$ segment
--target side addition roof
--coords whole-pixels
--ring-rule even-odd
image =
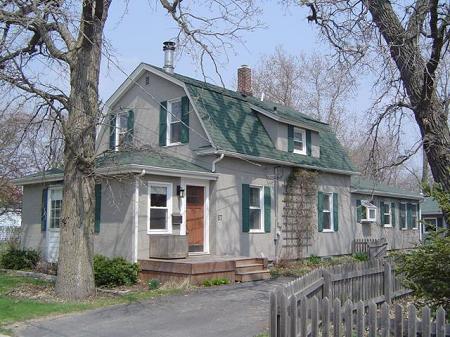
[[[378,183],[370,179],[360,176],[351,176],[351,192],[359,194],[391,197],[405,199],[420,200],[423,198],[419,193],[402,189],[396,187]]]
[[[426,197],[423,202],[421,209],[422,215],[431,214],[435,215],[439,215],[443,214],[441,209],[436,201],[431,197]]]

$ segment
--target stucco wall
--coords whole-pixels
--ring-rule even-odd
[[[159,124],[160,102],[187,96],[183,88],[167,80],[146,71],[137,81],[140,86],[134,84],[109,110],[115,112],[133,110],[135,118],[133,146],[138,147],[148,146],[159,147]],[[209,144],[207,137],[191,104],[190,109],[189,122],[190,126],[189,137],[189,144],[185,144],[167,147],[172,154],[179,154],[184,159],[189,159],[193,158],[192,150]],[[98,146],[97,153],[101,153],[109,149],[109,127],[103,126],[99,131],[97,140]],[[104,122],[109,124],[109,118]],[[148,85],[146,79],[148,77]]]
[[[132,259],[132,239],[133,229],[132,224],[133,204],[131,203],[133,190],[130,184],[123,183],[116,181],[102,182],[102,197],[101,216],[100,233],[94,235],[94,249],[96,254],[100,254],[108,256],[122,256],[128,259]],[[37,184],[24,186],[22,220],[22,243],[23,247],[36,249],[40,250],[42,258],[45,258],[47,253],[46,238],[46,232],[41,232],[41,211],[42,189],[50,185]]]
[[[398,203],[401,202],[418,203],[418,201],[400,199],[376,196],[372,198],[371,196],[356,194],[352,194],[351,211],[352,220],[355,225],[356,230],[355,234],[357,238],[386,238],[388,245],[388,249],[390,250],[410,248],[419,243],[420,237],[420,226],[416,229],[401,229],[399,225],[399,214]],[[377,218],[375,223],[357,223],[357,217],[356,200],[373,200],[377,209]],[[395,202],[396,206],[395,214],[396,222],[395,220],[396,225],[391,227],[383,226],[381,222],[379,204],[380,206],[380,201],[387,203]]]

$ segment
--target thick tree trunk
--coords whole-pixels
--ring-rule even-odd
[[[398,68],[403,85],[406,90],[417,123],[419,127],[424,144],[424,148],[435,182],[439,183],[446,192],[450,193],[450,177],[449,173],[450,163],[450,133],[448,123],[448,117],[443,104],[437,96],[434,75],[430,72],[417,43],[417,36],[404,29],[389,1],[385,0],[370,0],[367,5],[374,21],[390,49],[390,53]]]
[[[58,269],[58,274],[56,284],[56,290],[59,296],[69,299],[81,299],[95,294],[95,289],[93,269],[93,241],[95,200],[94,196],[95,182],[95,133],[96,121],[99,113],[98,104],[98,88],[103,29],[109,6],[109,1],[92,0],[83,2],[82,22],[76,48],[71,56],[71,65],[70,70],[71,80],[70,109],[67,123],[70,127],[65,129],[64,176],[63,206],[60,227],[60,239]]]

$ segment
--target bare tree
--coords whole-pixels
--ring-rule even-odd
[[[98,90],[100,63],[103,56],[116,65],[105,50],[103,33],[111,0],[64,1],[60,0],[8,0],[0,2],[0,80],[16,90],[9,96],[11,103],[24,104],[35,99],[38,107],[30,123],[37,123],[45,119],[58,121],[64,143],[64,181],[63,206],[60,224],[60,242],[56,291],[60,296],[73,299],[84,298],[95,293],[92,263],[93,253],[95,164],[95,129],[100,118]],[[196,46],[202,68],[205,58],[209,57],[218,72],[217,58],[219,49],[225,50],[238,38],[241,30],[252,29],[249,19],[257,12],[251,0],[231,0],[183,3],[179,0],[171,1],[161,0],[160,4],[180,28],[179,39],[186,46]],[[203,6],[209,6],[211,17],[202,15]]]
[[[448,193],[450,189],[450,177],[447,170],[450,165],[450,137],[448,121],[448,91],[442,96],[437,88],[440,78],[445,70],[441,61],[447,57],[450,38],[450,8],[447,0],[417,0],[401,1],[373,0],[314,0],[308,3],[312,13],[307,19],[317,24],[324,38],[334,47],[338,60],[347,64],[364,63],[367,67],[377,71],[379,75],[378,85],[382,87],[379,103],[383,103],[385,107],[376,120],[378,124],[387,119],[401,124],[406,111],[411,111],[418,126],[434,180]]]
[[[341,66],[335,66],[325,57],[318,55],[307,56],[303,54],[295,55],[288,55],[282,47],[278,46],[275,50],[274,54],[262,57],[254,73],[253,87],[256,94],[260,95],[264,93],[264,97],[275,102],[291,107],[329,124],[339,137],[343,138],[346,129],[344,125],[350,113],[349,104],[356,89],[353,77],[348,68]]]

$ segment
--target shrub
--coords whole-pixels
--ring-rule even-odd
[[[315,255],[310,255],[312,256],[308,257],[307,262],[308,265],[317,265],[321,263],[321,259],[320,257]]]
[[[206,280],[203,282],[203,286],[207,287],[221,285],[225,285],[230,283],[230,280],[225,278],[216,278],[214,279]]]
[[[359,252],[357,253],[355,253],[352,255],[353,259],[357,260],[358,261],[366,261],[370,258],[369,257],[367,253]]]
[[[34,268],[37,264],[40,259],[40,255],[38,251],[31,249],[21,249],[14,245],[9,245],[6,251],[1,255],[0,260],[0,265],[4,268],[8,269],[21,270],[29,270]]]
[[[159,288],[160,286],[160,281],[156,279],[152,279],[150,280],[149,280],[147,284],[148,284],[148,289],[150,290],[154,290]]]
[[[94,256],[94,273],[96,286],[101,287],[110,287],[136,284],[138,280],[139,266],[135,263],[131,263],[120,257],[110,258],[99,255]]]
[[[441,232],[430,234],[428,242],[420,246],[413,251],[397,255],[395,259],[397,263],[397,272],[402,276],[404,285],[413,290],[416,297],[423,299],[426,303],[435,308],[441,305],[448,311],[450,308],[450,270],[449,266],[450,246],[450,237],[445,235]]]

